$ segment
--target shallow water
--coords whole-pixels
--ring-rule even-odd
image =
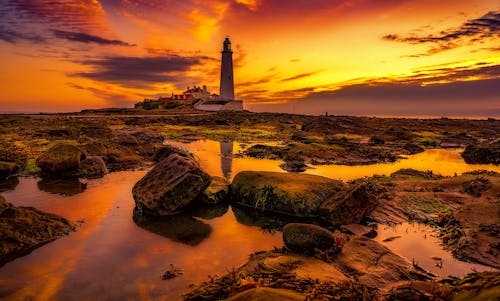
[[[411,262],[414,262],[424,269],[437,275],[444,276],[452,275],[457,276],[466,274],[475,271],[480,272],[484,271],[495,270],[494,268],[489,267],[478,264],[473,264],[460,261],[454,258],[451,253],[443,248],[437,235],[437,230],[427,225],[415,223],[404,223],[391,226],[379,225],[377,231],[378,235],[374,239],[387,247],[397,254],[406,258]],[[385,242],[384,240],[394,238]]]
[[[147,220],[133,220],[134,201],[130,192],[133,186],[147,171],[113,172],[103,178],[82,183],[73,181],[65,183],[45,181],[34,178],[20,178],[19,183],[7,184],[5,189],[15,189],[2,193],[8,201],[18,206],[32,206],[44,211],[61,215],[73,221],[82,222],[78,231],[35,250],[31,254],[17,259],[0,268],[0,297],[16,300],[95,300],[97,295],[100,300],[135,300],[140,299],[179,300],[190,284],[207,280],[209,275],[222,274],[246,262],[249,254],[259,250],[266,250],[282,245],[281,234],[260,228],[273,229],[270,220],[256,217],[237,209],[218,207],[204,208],[195,212],[169,219]],[[376,174],[388,174],[404,167],[429,170],[446,175],[477,169],[500,170],[497,166],[469,165],[462,161],[458,150],[430,150],[392,164],[379,164],[367,166],[319,166],[306,172],[346,180]],[[279,167],[280,161],[242,158],[231,156],[243,148],[237,143],[206,141],[199,141],[184,145],[200,157],[202,166],[211,174],[231,178],[241,170],[252,170],[282,171]],[[409,260],[415,258],[421,266],[441,275],[461,275],[471,271],[474,265],[449,260],[437,239],[422,240],[418,231],[414,234],[384,244]],[[182,269],[184,274],[171,280],[161,280],[162,274],[169,269],[170,263]],[[432,255],[443,257],[444,269],[433,269]],[[382,240],[387,235],[393,235],[391,231],[407,231],[399,228],[380,230],[378,239]],[[415,246],[416,242],[424,244]]]
[[[0,268],[0,297],[13,293],[8,299],[19,300],[30,298],[37,300],[95,300],[96,296],[101,300],[128,300],[146,299],[177,300],[189,284],[208,280],[208,275],[223,274],[247,261],[248,255],[258,250],[265,250],[282,245],[281,234],[266,232],[255,226],[249,226],[238,222],[231,208],[218,209],[224,215],[210,219],[195,218],[188,216],[161,224],[161,233],[148,231],[135,224],[132,218],[134,203],[130,189],[144,175],[145,171],[111,173],[102,179],[89,181],[83,193],[70,196],[52,194],[38,190],[38,179],[22,178],[15,190],[3,194],[8,201],[18,206],[33,206],[44,211],[61,215],[73,221],[85,221],[77,231],[35,250],[31,254],[17,259]],[[162,275],[169,268],[171,263],[182,269],[183,275],[167,281],[160,280]]]
[[[445,176],[449,176],[475,170],[482,169],[500,172],[500,167],[492,165],[467,164],[460,155],[462,149],[430,149],[418,154],[407,156],[407,159],[403,159],[393,163],[384,163],[358,166],[336,165],[309,166],[305,173],[323,176],[336,179],[347,180],[376,175],[388,175],[402,168],[411,168],[424,171],[431,170],[435,173]],[[168,143],[187,148],[198,156],[202,166],[206,171],[212,175],[222,176],[231,179],[239,172],[245,170],[251,170],[285,172],[278,166],[283,162],[275,160],[248,158],[243,158],[236,156],[231,156],[231,154],[237,154],[244,150],[245,145],[235,142],[221,142],[209,140],[200,140],[190,143],[182,143],[172,141]]]

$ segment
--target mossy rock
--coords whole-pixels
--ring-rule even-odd
[[[80,162],[86,158],[86,154],[83,150],[76,146],[66,143],[56,143],[56,144],[43,153],[37,158],[36,162],[37,166],[41,168],[42,172],[52,175],[63,175],[69,173],[77,172],[80,167]]]
[[[305,174],[294,174],[273,172],[243,171],[236,175],[230,187],[231,198],[234,203],[265,211],[275,212],[298,217],[317,217],[319,206],[333,195],[343,190],[346,186],[343,182],[323,177]]]

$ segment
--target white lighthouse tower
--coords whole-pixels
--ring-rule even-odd
[[[232,56],[231,43],[228,36],[226,37],[223,43],[222,57],[221,66],[220,89],[220,96],[222,100],[234,100],[234,86],[233,71]]]

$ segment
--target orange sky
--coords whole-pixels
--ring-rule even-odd
[[[0,83],[0,111],[69,111],[90,108],[131,106],[142,99],[182,91],[186,86],[207,84],[212,92],[218,92],[220,50],[222,41],[227,34],[232,38],[234,53],[236,96],[245,101],[245,108],[257,111],[274,111],[321,114],[327,111],[332,114],[379,115],[500,116],[500,10],[497,1],[365,0],[340,1],[330,0],[203,0],[170,1],[165,0],[4,0],[0,5]]]

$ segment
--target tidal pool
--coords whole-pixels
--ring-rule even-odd
[[[58,214],[80,224],[77,231],[35,250],[30,254],[10,262],[0,268],[0,297],[12,300],[137,300],[179,300],[190,284],[208,280],[209,275],[221,275],[244,263],[253,252],[282,246],[281,233],[272,230],[274,225],[281,222],[254,215],[236,208],[224,207],[195,208],[184,215],[162,219],[134,218],[134,203],[131,192],[133,186],[147,171],[112,172],[101,179],[86,181],[48,181],[35,178],[22,178],[4,187],[3,197],[17,206],[33,206],[43,211]],[[500,168],[489,165],[467,165],[461,158],[458,150],[429,150],[394,163],[363,166],[319,166],[305,172],[346,180],[377,174],[388,174],[401,168],[411,168],[429,170],[446,175],[478,169],[488,169],[500,172]],[[195,153],[208,173],[230,179],[241,170],[284,171],[279,168],[280,161],[243,158],[232,156],[244,147],[238,143],[209,141],[205,140],[182,145]],[[409,260],[415,259],[418,263],[440,275],[462,275],[470,272],[472,268],[481,269],[485,267],[448,260],[437,239],[422,240],[419,235],[383,243]],[[183,274],[171,280],[160,280],[163,273],[170,268],[170,263],[183,270]],[[429,259],[432,255],[441,256],[447,269],[432,269],[433,259]],[[406,231],[405,229],[381,228],[377,239],[382,239],[396,231]],[[422,252],[414,252],[418,247]]]

